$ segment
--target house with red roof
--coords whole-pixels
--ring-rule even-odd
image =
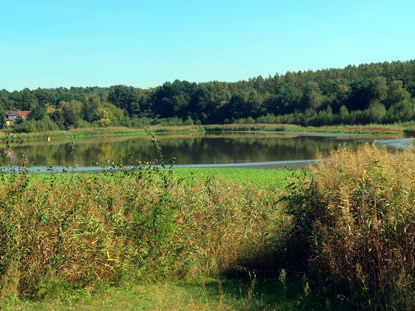
[[[9,127],[14,124],[15,121],[19,119],[26,120],[29,113],[31,113],[31,111],[7,111],[6,114],[6,123],[7,127]]]

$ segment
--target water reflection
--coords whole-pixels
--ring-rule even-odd
[[[221,136],[183,136],[163,136],[158,139],[164,158],[169,159],[175,156],[177,164],[211,164],[300,160],[313,159],[318,151],[325,155],[342,144],[355,145],[359,143],[349,139],[341,139],[330,137],[295,136],[269,135],[265,136],[251,135]],[[30,165],[44,166],[49,165],[69,165],[90,166],[97,162],[102,163],[107,160],[117,162],[121,161],[125,165],[129,164],[128,158],[132,158],[135,161],[151,161],[159,157],[154,144],[149,137],[108,137],[96,138],[81,140],[74,142],[67,141],[61,142],[32,142],[28,144],[13,146],[12,151],[14,155],[13,161],[2,152],[3,163],[14,164],[21,163],[24,155]]]

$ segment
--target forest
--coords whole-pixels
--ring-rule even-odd
[[[264,78],[260,76],[236,82],[221,82],[217,81],[198,83],[176,80],[154,88],[142,89],[131,86],[119,85],[108,87],[86,87],[25,89],[18,91],[0,90],[0,126],[4,124],[5,112],[10,110],[31,111],[26,122],[17,121],[13,129],[17,132],[29,132],[76,128],[118,126],[141,127],[154,124],[175,125],[244,123],[297,124],[305,126],[315,126],[345,124],[369,124],[374,123],[385,124],[415,120],[415,60],[364,64],[358,66],[350,65],[342,69],[328,69],[313,71],[288,72],[282,75],[278,74]]]

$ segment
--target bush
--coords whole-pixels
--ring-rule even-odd
[[[411,128],[405,128],[404,130],[404,134],[410,136],[415,136],[415,128],[413,127],[409,127]]]
[[[327,161],[322,161],[310,169],[311,176],[295,187],[286,198],[290,211],[295,217],[297,231],[294,231],[295,241],[303,241],[302,249],[297,246],[299,257],[308,261],[310,274],[314,279],[338,293],[342,292],[362,308],[412,310],[415,306],[415,187],[414,175],[415,169],[415,156],[412,149],[394,154],[375,146],[366,145],[355,151],[342,149],[333,153]]]
[[[52,131],[57,130],[59,129],[56,123],[51,120],[47,115],[43,119],[39,120],[33,120],[25,121],[18,123],[13,126],[13,132],[18,133],[28,133],[33,132]]]

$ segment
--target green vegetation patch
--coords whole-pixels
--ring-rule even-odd
[[[130,310],[239,310],[284,310],[288,311],[301,310],[350,310],[347,304],[334,303],[333,301],[320,296],[309,288],[306,281],[292,282],[276,278],[259,278],[244,279],[228,278],[220,280],[212,278],[207,278],[201,281],[183,282],[161,282],[154,284],[127,285],[117,288],[105,288],[91,296],[84,293],[79,293],[69,296],[65,300],[49,299],[40,303],[20,301],[8,304],[4,310]]]
[[[31,133],[16,133],[0,132],[0,140],[12,139],[31,140],[44,140],[48,138],[59,139],[69,138],[76,139],[93,136],[109,136],[140,135],[144,135],[147,133],[143,130],[131,129],[124,127],[118,127],[100,128],[96,128],[78,129],[67,130],[45,131],[36,131],[36,130]]]
[[[261,186],[271,187],[277,189],[282,189],[287,184],[287,178],[291,177],[291,172],[289,170],[265,169],[254,169],[232,168],[174,168],[174,176],[178,178],[195,179],[207,180],[211,178],[247,185],[251,184]]]
[[[411,127],[409,128],[405,128],[404,130],[404,134],[411,136],[415,136],[415,127]]]

